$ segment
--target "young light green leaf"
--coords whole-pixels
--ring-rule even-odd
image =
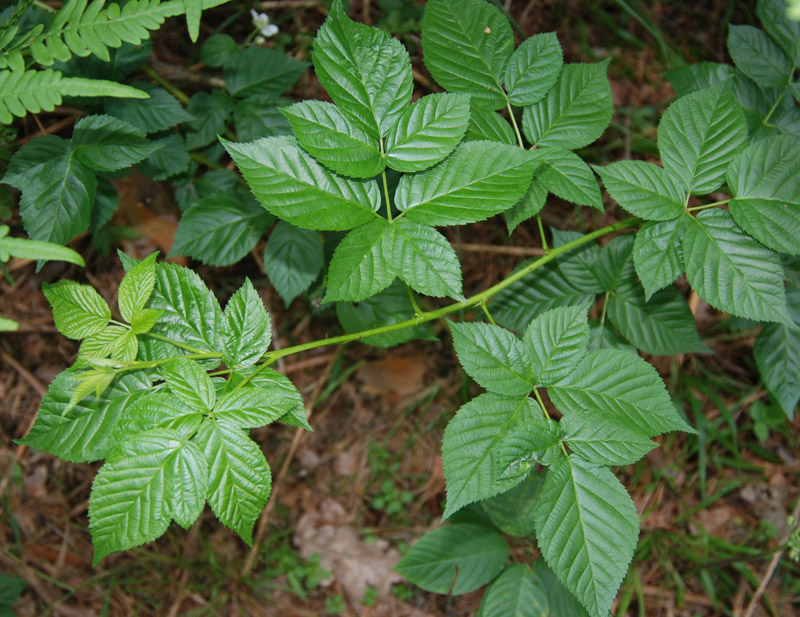
[[[490,392],[512,396],[527,396],[532,391],[535,384],[532,378],[530,363],[531,359],[521,341],[509,331],[494,325],[483,323],[463,323],[449,322],[454,345],[459,362],[466,372],[479,384]]]
[[[217,135],[224,133],[226,125],[234,108],[234,101],[222,91],[214,90],[210,92],[199,92],[192,96],[187,109],[192,118],[184,122],[187,128],[186,137],[187,146],[191,149],[201,148],[215,141]]]
[[[61,280],[54,284],[44,283],[42,289],[52,308],[56,326],[60,332],[69,338],[79,340],[97,333],[104,329],[111,318],[111,312],[105,301],[93,287],[68,280]]]
[[[677,99],[665,112],[658,126],[658,144],[664,168],[683,183],[691,193],[706,194],[718,189],[723,181],[726,167],[745,146],[747,139],[747,125],[741,108],[736,102],[727,84],[721,84]]]
[[[522,43],[514,52],[506,68],[504,80],[510,102],[518,106],[527,106],[535,104],[543,98],[556,82],[561,72],[563,64],[563,52],[557,37],[554,32],[533,35]]]
[[[541,211],[545,204],[547,199],[548,191],[539,178],[537,173],[534,177],[526,195],[514,206],[504,212],[505,218],[510,236],[518,225],[536,215]]]
[[[220,397],[214,409],[214,417],[230,426],[240,428],[257,428],[271,423],[281,418],[292,411],[295,403],[291,398],[275,396],[269,389],[257,386],[248,385],[247,387],[236,389]]]
[[[143,309],[134,315],[131,321],[131,332],[136,335],[140,334],[144,334],[150,331],[155,325],[158,319],[161,315],[163,311],[152,309]]]
[[[550,385],[569,375],[586,353],[589,341],[588,308],[584,306],[558,307],[546,312],[530,322],[523,337],[528,356],[532,362],[533,376],[535,385]]]
[[[302,101],[282,110],[301,146],[318,161],[336,173],[356,178],[372,178],[384,170],[386,163],[379,148],[378,141],[371,137],[334,104],[318,101]]]
[[[727,170],[727,182],[735,197],[730,203],[730,212],[734,220],[742,229],[768,247],[779,252],[796,255],[800,254],[800,145],[795,138],[780,136],[752,144],[733,160]]]
[[[383,31],[353,22],[346,15],[340,0],[334,0],[327,18],[314,40],[312,56],[318,79],[336,104],[355,119],[362,129],[375,139],[385,136],[411,101],[412,79],[410,60],[407,52],[401,43]]]
[[[610,123],[613,110],[613,105],[610,85],[606,74],[610,58],[594,64],[569,64],[564,67],[555,85],[546,96],[535,104],[525,108],[523,114],[523,129],[528,140],[533,144],[539,146],[556,146],[564,149],[571,150],[588,145],[598,139]]]
[[[140,397],[149,393],[150,382],[142,372],[129,373],[119,377],[99,398],[91,395],[69,406],[73,393],[80,385],[76,371],[68,370],[60,373],[53,381],[42,399],[36,420],[30,432],[18,443],[47,452],[64,460],[74,462],[90,462],[105,458],[119,443],[114,437],[115,427],[131,405]]]
[[[255,46],[244,49],[230,55],[224,63],[223,76],[226,90],[233,96],[240,98],[257,95],[277,96],[287,91],[303,75],[309,64],[277,50]]]
[[[482,0],[431,0],[426,5],[422,25],[423,60],[431,75],[438,84],[448,91],[470,94],[475,104],[490,109],[499,109],[506,106],[506,96],[501,85],[508,61],[514,50],[514,37],[508,20],[496,7]]]
[[[458,301],[463,301],[460,263],[453,248],[443,235],[431,227],[414,222],[407,217],[395,220],[390,227],[389,235],[384,236],[384,243],[391,243],[391,255],[390,270],[418,292],[427,295],[437,297],[450,297]]]
[[[617,162],[604,166],[593,166],[594,170],[600,175],[610,196],[621,206],[630,213],[645,219],[655,221],[668,221],[679,217],[684,213],[686,198],[686,190],[675,177],[661,167],[647,162],[630,160]]]
[[[401,281],[395,280],[388,288],[378,294],[359,303],[339,302],[336,307],[337,316],[345,332],[352,333],[407,321],[415,317],[415,309],[411,302],[407,286]],[[434,338],[427,324],[419,324],[395,331],[366,337],[362,342],[380,347],[390,347],[413,340]]]
[[[425,170],[448,156],[461,141],[469,124],[470,112],[470,98],[464,95],[444,93],[424,96],[409,106],[387,135],[385,148],[387,164],[393,169],[403,172],[417,172]]]
[[[759,0],[757,4],[757,13],[764,27],[768,33],[779,45],[795,67],[800,63],[800,22],[789,17],[786,0]]]
[[[405,554],[396,567],[395,571],[422,588],[436,593],[458,595],[475,590],[492,580],[503,568],[508,560],[509,552],[508,544],[499,532],[488,527],[470,524],[456,524],[438,528],[426,534]]]
[[[602,195],[596,179],[590,167],[577,155],[573,152],[556,147],[542,147],[535,151],[537,157],[543,164],[536,177],[546,189],[560,197],[575,204],[590,206],[603,211]]]
[[[709,353],[709,349],[703,344],[696,329],[694,317],[683,295],[675,288],[669,287],[656,293],[647,301],[641,287],[631,282],[618,287],[609,298],[606,309],[608,318],[621,333],[638,348],[647,353],[657,355],[670,355],[690,353]]]
[[[288,306],[295,297],[307,290],[324,266],[324,258],[321,235],[317,232],[298,228],[281,220],[272,231],[267,242],[264,254],[264,265],[270,281]]]
[[[357,302],[374,295],[389,286],[395,277],[390,265],[392,261],[392,243],[390,226],[384,218],[378,218],[353,230],[338,244],[329,265],[326,294],[323,301],[327,302],[344,300]]]
[[[470,112],[470,119],[467,131],[465,137],[465,141],[490,141],[513,146],[517,144],[516,139],[512,128],[508,121],[498,114],[492,111],[482,109],[473,105]]]
[[[538,164],[535,156],[519,148],[491,142],[468,142],[459,146],[450,157],[432,169],[422,173],[402,176],[395,194],[395,202],[399,210],[406,212],[406,218],[415,222],[433,226],[456,225],[480,221],[495,215],[515,205],[526,193]]]
[[[21,238],[10,237],[6,234],[10,231],[9,225],[0,225],[0,262],[6,262],[11,257],[17,257],[23,259],[40,259],[46,261],[64,261],[84,267],[85,263],[81,255],[69,248],[50,243]]]
[[[378,185],[373,181],[350,180],[333,174],[321,166],[301,150],[295,139],[284,137],[272,137],[245,144],[221,141],[236,163],[255,195],[266,209],[285,221],[303,228],[315,230],[347,230],[372,220],[381,201]]]
[[[179,222],[174,244],[168,256],[187,255],[211,265],[226,266],[238,262],[252,250],[265,232],[276,219],[253,201],[249,196],[217,194],[202,199],[193,207],[183,214]]]
[[[575,452],[588,462],[601,465],[629,465],[635,463],[658,445],[637,427],[618,417],[594,410],[583,412],[576,412],[565,416],[562,425],[564,432],[564,439],[571,450]]]
[[[230,369],[255,365],[268,349],[271,341],[272,333],[270,317],[258,293],[248,278],[244,283],[233,295],[228,302],[223,313],[224,320],[223,339],[223,360]]]
[[[547,592],[538,576],[525,564],[516,563],[508,566],[491,584],[485,592],[478,610],[477,617],[521,617],[525,615],[549,615],[549,609]]]
[[[104,172],[110,172],[125,168],[141,161],[158,149],[157,145],[146,138],[145,134],[126,122],[114,117],[105,115],[93,115],[82,118],[75,125],[72,141],[75,155],[80,161],[92,168]]]
[[[729,35],[727,43],[728,50],[736,66],[748,77],[761,85],[769,87],[784,87],[791,81],[794,65],[782,50],[779,45],[760,29],[750,26],[744,26],[730,25]]]
[[[154,252],[126,273],[119,286],[118,299],[119,310],[123,318],[130,323],[136,315],[144,308],[151,296],[155,286],[155,275],[157,252]]]
[[[523,332],[533,318],[557,306],[571,306],[586,305],[594,300],[594,293],[576,286],[558,267],[555,263],[550,263],[513,283],[496,295],[491,307],[492,314],[498,323],[517,332]],[[518,269],[527,266],[531,261],[521,263]]]
[[[181,105],[178,100],[162,88],[148,82],[133,82],[131,85],[147,93],[149,98],[142,100],[128,100],[124,99],[105,102],[104,109],[105,114],[118,118],[146,133],[157,133],[168,129],[178,124],[194,120],[194,116],[186,111]]]
[[[156,283],[147,308],[163,311],[158,323],[154,327],[154,331],[182,343],[207,351],[218,351],[223,348],[219,338],[222,331],[222,311],[215,297],[195,272],[175,264],[159,263],[156,267]]]
[[[159,367],[159,372],[171,392],[181,401],[192,408],[203,411],[211,411],[214,407],[216,399],[216,393],[214,385],[205,370],[192,360],[184,358],[176,358]]]
[[[683,238],[684,259],[687,277],[693,289],[707,302],[720,310],[742,317],[764,321],[787,323],[788,319],[783,282],[783,271],[777,254],[761,245],[744,233],[735,223],[729,213],[718,209],[711,209],[699,213],[696,218],[689,219]]]
[[[252,544],[252,529],[269,496],[271,489],[271,475],[269,466],[259,446],[242,430],[212,419],[207,419],[198,430],[195,440],[209,462],[208,501],[212,509],[222,523],[236,532],[248,545]]]
[[[113,325],[108,325],[100,331],[85,338],[80,345],[78,356],[82,358],[88,358],[101,359],[114,355],[117,350],[117,345],[120,340],[129,330],[121,326]],[[120,359],[118,356],[114,359]]]
[[[684,216],[670,221],[647,223],[641,228],[636,235],[633,248],[633,257],[635,268],[645,290],[645,297],[648,301],[655,292],[673,283],[683,273],[683,254],[681,242],[684,227],[688,220],[688,216]]]
[[[487,498],[508,490],[520,482],[520,477],[505,479],[500,478],[501,471],[499,462],[503,452],[503,441],[506,436],[525,431],[526,425],[540,417],[541,413],[536,404],[528,397],[509,397],[486,392],[464,405],[450,422],[445,430],[442,447],[442,454],[447,490],[447,500],[443,518],[445,519],[467,504]]]
[[[637,355],[621,350],[604,349],[589,352],[569,376],[548,388],[550,399],[564,416],[586,409],[595,409],[612,415],[636,426],[650,437],[669,431],[693,432],[692,428],[680,417],[666,390],[663,382],[653,367]]]
[[[548,470],[540,497],[536,518],[537,539],[543,556],[558,578],[581,602],[592,617],[605,617],[625,576],[637,542],[639,527],[636,509],[628,493],[611,471],[606,468],[594,466],[575,457],[562,457]]]
[[[519,484],[508,491],[484,501],[479,504],[495,526],[504,533],[520,537],[532,536],[535,531],[535,513],[538,502],[538,496],[543,483],[543,476],[538,474],[532,474]]]

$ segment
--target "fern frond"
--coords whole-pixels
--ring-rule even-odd
[[[51,69],[22,71],[10,70],[0,70],[0,123],[7,124],[13,121],[14,116],[23,117],[29,112],[51,111],[62,102],[62,96],[80,96],[84,97],[101,96],[124,98],[148,98],[148,94],[132,87],[110,81],[68,77],[64,77],[60,72]]]

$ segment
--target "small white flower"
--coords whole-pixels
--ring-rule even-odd
[[[254,27],[260,32],[260,36],[256,40],[259,44],[265,41],[265,37],[270,37],[276,35],[280,29],[275,25],[270,23],[270,17],[265,13],[258,13],[255,9],[251,9],[252,22]],[[257,40],[260,38],[264,39],[264,40]]]

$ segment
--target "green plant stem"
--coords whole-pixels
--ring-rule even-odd
[[[497,325],[490,312],[487,305],[486,300],[485,300],[480,303],[481,308],[491,324],[493,325]]]
[[[417,302],[412,289],[408,284],[405,284],[406,290],[413,308],[417,316],[421,315],[424,311],[421,310]]]
[[[724,205],[730,202],[732,198],[720,201],[709,204],[687,208],[687,211],[690,212],[698,211],[711,208],[718,206]]]
[[[388,185],[387,178],[385,170],[381,173],[384,193],[384,197],[386,202],[386,209],[387,219],[390,223],[392,222],[391,203],[390,204]]]
[[[781,101],[786,93],[789,89],[787,86],[776,99],[774,103],[763,119],[763,124],[768,127],[768,122],[771,117],[776,110]]]
[[[171,94],[183,104],[188,105],[190,101],[190,97],[154,70],[151,66],[145,65],[142,70],[147,75]]]
[[[543,413],[545,417],[549,420],[551,419],[540,393],[538,388],[534,388],[534,394]]]
[[[548,254],[549,250],[542,221],[540,214],[537,214],[536,217],[538,228],[539,229],[542,246],[543,251]]]
[[[601,331],[604,326],[607,308],[608,301],[610,293],[609,291],[606,291],[603,297],[603,304],[600,321],[600,327]]]
[[[265,354],[262,366],[266,366],[281,358],[308,350],[360,340],[372,336],[397,331],[441,318],[465,309],[478,306],[509,286],[563,254],[608,234],[635,226],[641,220],[637,217],[629,217],[619,222],[602,228],[552,250],[547,254],[526,266],[502,281],[462,302],[457,302],[433,311],[428,311],[402,322],[320,340],[293,346]]]
[[[517,139],[517,142],[520,148],[524,148],[523,140],[519,129],[511,106],[510,101],[506,98],[507,103],[506,105],[513,128]]]

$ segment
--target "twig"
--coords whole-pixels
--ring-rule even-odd
[[[46,127],[42,127],[37,118],[37,123],[40,127],[40,131],[24,137],[17,140],[17,144],[21,146],[36,138],[55,133],[72,124],[82,115],[82,112],[78,111],[67,117]]]
[[[320,0],[265,0],[261,2],[262,8],[266,10],[277,9],[313,8],[321,5],[322,4]]]
[[[246,577],[253,568],[256,556],[260,548],[270,516],[275,506],[278,494],[287,474],[292,461],[307,431],[299,426],[295,431],[288,451],[277,477],[273,483],[271,493],[267,504],[260,517],[253,544],[245,560],[241,573],[241,577]],[[308,417],[310,418],[313,411],[313,404],[322,392],[335,363],[338,353],[334,353],[327,364],[309,401]]]
[[[668,599],[674,599],[676,594],[674,592],[649,585],[642,585],[642,593],[646,596],[663,598]],[[695,605],[713,607],[714,603],[711,599],[704,595],[688,592],[683,597],[686,603]]]
[[[469,243],[462,243],[459,247],[463,250],[474,252],[480,252],[524,256],[541,256],[545,254],[543,249],[539,248],[535,248],[511,246],[498,246],[485,244]]]
[[[788,529],[779,543],[785,547],[774,554],[763,576],[759,585],[751,599],[745,612],[743,617],[753,617],[757,607],[786,549],[786,546],[792,534],[800,525],[797,521],[800,516],[800,499],[799,497],[793,511],[792,517],[795,522],[792,528]]]

